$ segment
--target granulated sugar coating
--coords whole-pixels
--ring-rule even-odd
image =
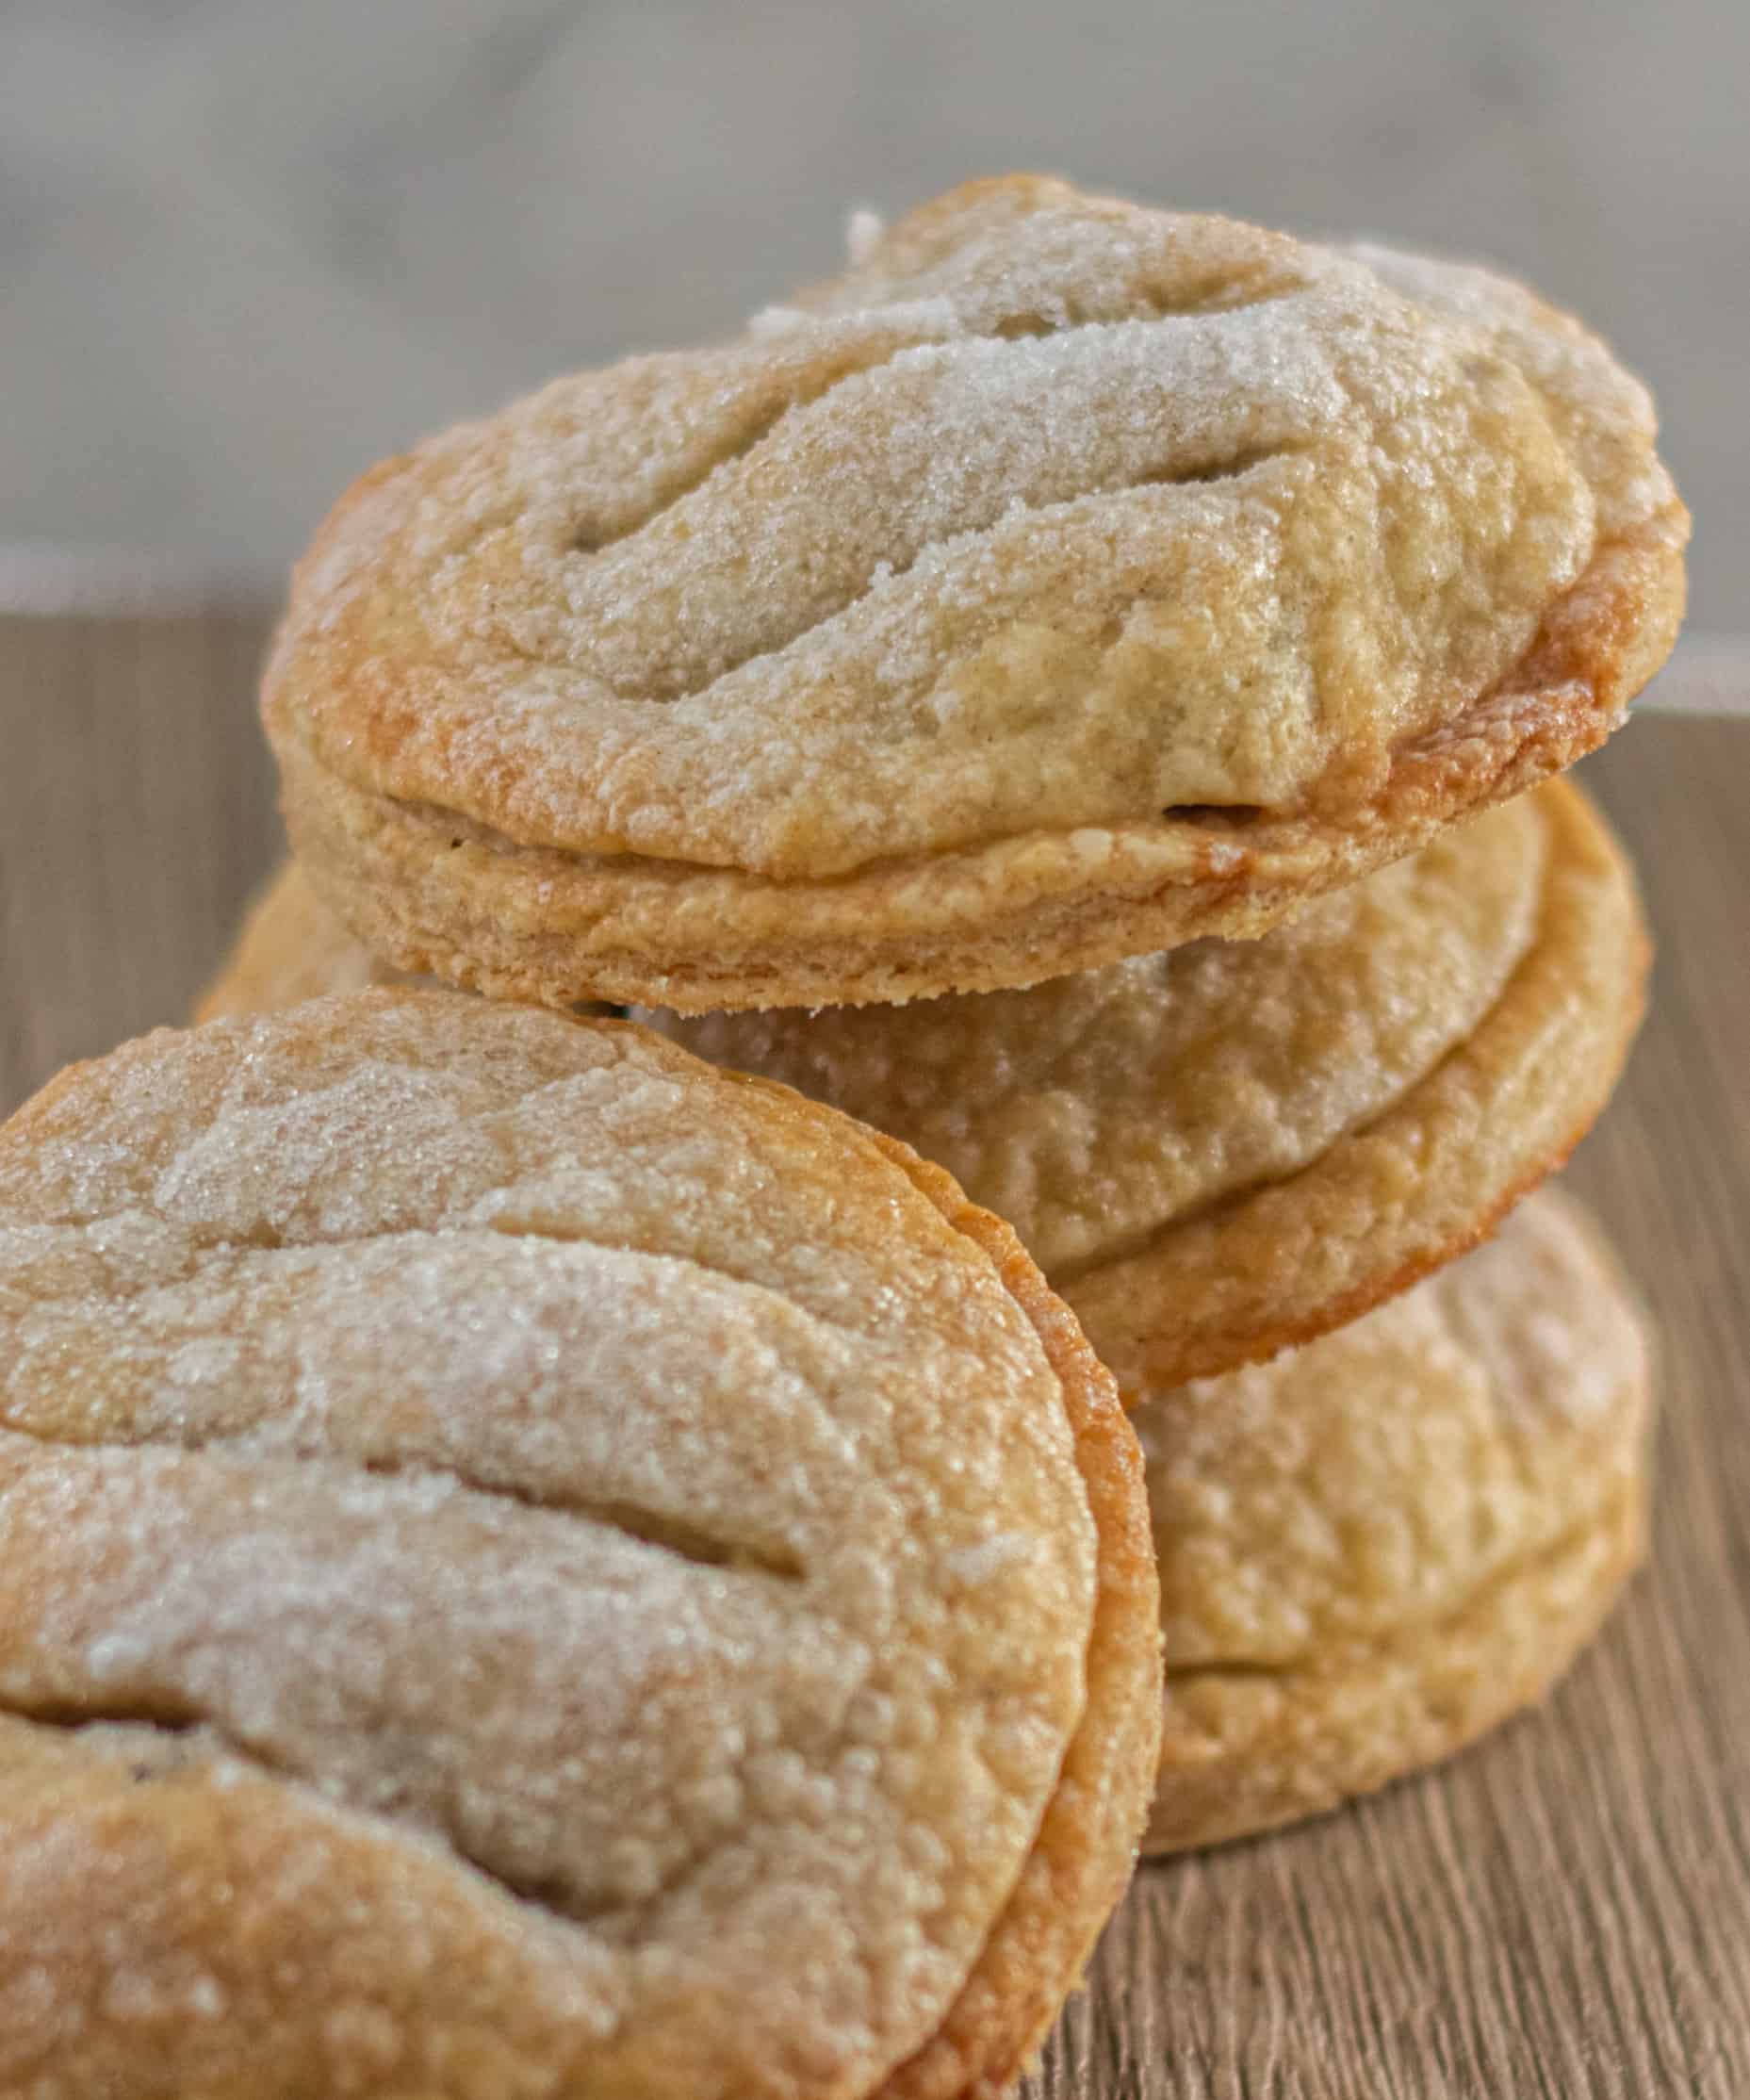
[[[296,845],[320,892],[385,960],[500,993],[640,999],[679,1009],[811,1004],[1017,985],[1209,931],[1254,933],[1309,895],[1412,847],[1450,818],[1517,792],[1599,741],[1669,647],[1681,601],[1684,512],[1654,453],[1647,397],[1578,325],[1486,273],[1306,244],[1226,221],[1154,212],[1024,177],[958,189],[880,234],[863,225],[851,268],[719,349],[659,354],[578,376],[374,469],[340,502],[301,566],[264,693]]]
[[[1069,1988],[1125,1876],[1153,1775],[1159,1714],[1157,1607],[1137,1454],[1108,1380],[1006,1230],[903,1149],[769,1084],[722,1075],[640,1029],[415,992],[377,992],[139,1042],[62,1076],[0,1131],[0,2077],[7,2092],[391,2095],[942,2093],[989,2090],[1012,2075]]]

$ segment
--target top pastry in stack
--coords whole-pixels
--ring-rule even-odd
[[[1025,178],[969,186],[859,241],[851,268],[718,349],[650,356],[574,377],[374,468],[339,503],[299,568],[263,698],[294,847],[324,900],[385,960],[499,996],[636,1002],[684,1011],[884,1001],[1022,986],[1209,935],[1249,936],[1562,767],[1602,740],[1671,646],[1682,603],[1685,514],[1654,453],[1647,396],[1579,326],[1494,276],[1382,252],[1318,247],[1228,221],[1150,211]]]
[[[1117,1376],[1147,1452],[1168,1647],[1167,1738],[1150,1842],[1163,1848],[1242,1832],[1323,1807],[1456,1747],[1543,1688],[1594,1627],[1643,1547],[1646,1352],[1612,1258],[1570,1204],[1540,1196],[1469,1255],[1582,1136],[1611,1093],[1640,1015],[1648,946],[1629,869],[1595,810],[1558,774],[1606,738],[1671,647],[1682,609],[1687,516],[1655,453],[1648,396],[1582,326],[1496,274],[1372,247],[1332,247],[1017,178],[967,185],[887,229],[858,221],[845,272],[760,316],[738,341],[582,373],[374,469],[340,502],[300,567],[263,691],[297,861],[258,908],[206,1011],[251,1011],[326,987],[421,973],[496,997],[615,1003],[713,1061],[777,1078],[908,1140],[1014,1225]]]

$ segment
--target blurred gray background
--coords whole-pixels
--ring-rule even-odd
[[[1656,386],[1678,478],[1697,515],[1693,623],[1750,628],[1742,582],[1749,542],[1750,8],[1716,0],[1235,1],[1196,8],[1126,0],[5,0],[0,6],[0,540],[139,549],[272,578],[353,471],[435,424],[485,406],[571,364],[722,331],[797,280],[833,268],[848,205],[896,210],[967,174],[1036,165],[1150,198],[1316,231],[1360,228],[1501,260],[1598,325]]]

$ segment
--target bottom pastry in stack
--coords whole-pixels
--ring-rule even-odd
[[[1117,1377],[1145,1443],[1166,1604],[1168,1735],[1150,1842],[1158,1850],[1230,1837],[1315,1812],[1447,1753],[1542,1691],[1586,1639],[1642,1551],[1648,1376],[1637,1319],[1609,1255],[1562,1199],[1536,1199],[1475,1253],[1520,1197],[1562,1160],[1609,1098],[1641,1014],[1648,946],[1629,867],[1583,793],[1556,781],[1319,903],[1256,943],[1210,941],[1016,992],[875,1008],[641,1019],[715,1062],[777,1078],[908,1140],[1013,1224]],[[349,938],[303,907],[294,870],[258,910],[206,1012],[272,1005],[271,989],[374,967]]]
[[[1448,1755],[1545,1692],[1594,1632],[1644,1552],[1651,1405],[1647,1338],[1634,1301],[1598,1229],[1572,1198],[1543,1190],[1513,1213],[1496,1239],[1350,1324],[1268,1363],[1150,1393],[1136,1405],[1161,1573],[1168,1666],[1162,1769],[1144,1849],[1161,1852],[1234,1837],[1317,1813]]]

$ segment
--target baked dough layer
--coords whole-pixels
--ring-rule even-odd
[[[374,956],[319,899],[301,864],[289,858],[280,863],[249,902],[230,949],[217,973],[204,989],[189,1019],[196,1025],[213,1020],[270,1014],[309,999],[374,988],[404,986],[442,990],[432,980],[402,972]],[[617,1010],[594,1002],[581,1002],[571,1011],[608,1018]]]
[[[1143,1441],[1161,1569],[1168,1663],[1161,1778],[1146,1848],[1160,1851],[1237,1836],[1321,1811],[1449,1754],[1543,1693],[1592,1634],[1644,1551],[1650,1403],[1648,1341],[1610,1252],[1578,1205],[1545,1191],[1515,1211],[1497,1239],[1360,1321],[1272,1363],[1144,1397],[1132,1414]]]
[[[1575,787],[1553,781],[1537,797],[1549,838],[1532,940],[1478,1026],[1385,1109],[1354,1126],[1300,1173],[1228,1198],[1169,1228],[1141,1251],[1064,1279],[1061,1287],[1126,1391],[1216,1371],[1313,1338],[1353,1319],[1478,1243],[1524,1194],[1562,1164],[1611,1099],[1644,1011],[1651,946],[1631,868],[1599,814]]]
[[[1159,1740],[1159,1614],[1137,1451],[1107,1377],[1007,1230],[907,1150],[773,1085],[716,1072],[640,1028],[416,992],[374,992],[141,1042],[60,1075],[0,1133],[0,2085],[127,2095],[532,2094],[974,2093],[1003,2089],[1055,2013],[1129,1871]]]
[[[1301,903],[1422,844],[1448,821],[1515,795],[1599,743],[1669,649],[1682,608],[1685,513],[1654,452],[1647,396],[1577,323],[1487,273],[1371,251],[1345,251],[1018,178],[958,189],[906,219],[846,272],[721,349],[654,356],[580,375],[373,470],[340,502],[301,566],[263,692],[294,845],[324,899],[386,961],[503,995],[644,1001],[683,1009],[871,1001],[1024,984],[1211,933],[1255,934]]]
[[[875,1008],[684,1018],[649,1009],[642,1017],[713,1060],[778,1078],[911,1142],[1011,1222],[1070,1303],[1126,1394],[1231,1368],[1340,1324],[1480,1239],[1514,1199],[1562,1159],[1609,1098],[1642,1009],[1648,946],[1630,870],[1605,825],[1576,787],[1554,782],[1313,907],[1255,943],[1201,943],[1023,991]]]

